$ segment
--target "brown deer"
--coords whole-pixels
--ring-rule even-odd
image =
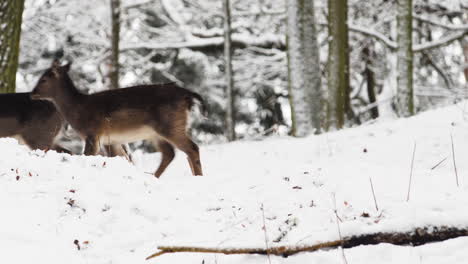
[[[0,137],[14,137],[20,142],[26,144],[29,148],[47,150],[52,149],[61,152],[70,153],[69,151],[55,144],[55,140],[61,129],[64,121],[60,114],[57,111],[52,103],[45,101],[35,101],[30,99],[30,93],[15,93],[13,94],[0,94]]]
[[[16,139],[22,144],[27,145],[30,149],[53,150],[62,153],[73,154],[69,150],[55,143],[65,122],[63,118],[52,102],[32,100],[30,93],[12,93],[10,94],[0,94],[0,138],[5,137],[11,137]],[[124,146],[116,145],[104,146],[100,153],[110,156],[123,156],[130,160]]]
[[[71,65],[60,66],[57,60],[52,65],[40,78],[32,93],[32,99],[49,100],[55,104],[58,110],[85,141],[85,155],[96,155],[100,144],[121,144],[144,139],[152,139],[156,138],[157,146],[163,156],[161,162],[154,175],[159,178],[175,156],[174,146],[187,154],[190,167],[193,175],[203,175],[198,146],[193,142],[187,134],[189,124],[188,119],[192,107],[197,103],[201,105],[203,113],[207,114],[204,101],[200,95],[172,84],[163,84],[145,85],[105,91],[87,95],[78,91],[68,74]]]

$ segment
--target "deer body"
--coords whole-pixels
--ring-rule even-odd
[[[70,152],[54,144],[55,139],[59,133],[62,127],[64,121],[51,102],[43,101],[35,101],[30,99],[30,93],[16,93],[14,94],[0,94],[0,137],[14,137],[21,143],[25,144],[32,149],[40,149],[44,150],[53,149],[62,152]]]
[[[100,144],[122,144],[144,139],[156,139],[157,146],[162,154],[162,161],[154,176],[159,177],[174,158],[174,146],[187,154],[190,166],[194,175],[202,175],[198,146],[193,142],[187,134],[189,112],[196,101],[203,103],[203,99],[197,94],[173,84],[147,85],[112,90],[86,95],[79,92],[68,75],[69,66],[59,66],[55,63],[51,69],[47,70],[41,78],[31,96],[35,99],[51,100],[69,123],[81,136],[85,141],[85,155],[96,155]]]

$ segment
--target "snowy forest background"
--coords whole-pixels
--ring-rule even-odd
[[[72,77],[79,88],[88,93],[137,84],[173,82],[198,92],[209,102],[210,118],[198,123],[193,132],[198,141],[213,142],[246,138],[253,139],[273,134],[302,136],[366,123],[378,118],[390,118],[406,116],[442,105],[453,104],[466,96],[468,73],[468,2],[461,0],[411,0],[399,1],[387,0],[368,1],[360,0],[318,1],[236,0],[227,1],[215,0],[186,1],[182,0],[121,0],[99,1],[65,0],[25,0],[22,20],[8,18],[7,12],[2,12],[3,27],[12,27],[21,22],[21,37],[19,53],[19,68],[16,77],[16,92],[30,91],[39,77],[55,58],[73,62]],[[23,8],[18,1],[1,0],[2,9]],[[0,90],[7,91],[5,81]],[[4,40],[0,49],[5,49]]]
[[[468,115],[467,111],[468,49],[468,4],[467,0],[161,0],[0,0],[0,93],[29,92],[56,57],[63,63],[73,61],[70,73],[73,80],[85,94],[137,84],[174,82],[201,94],[209,104],[209,118],[198,121],[192,132],[196,142],[212,143],[238,140],[227,144],[199,144],[204,177],[194,177],[185,155],[177,155],[162,177],[156,180],[153,173],[163,158],[161,153],[150,153],[150,144],[132,144],[131,162],[122,157],[71,155],[54,151],[32,150],[10,138],[0,138],[0,245],[5,263],[115,263],[297,264],[310,263],[352,264],[385,263],[465,264],[468,259],[468,162]],[[0,129],[9,128],[18,111],[5,111]],[[74,147],[72,153],[82,153],[77,135],[69,134],[63,138]],[[231,255],[208,253],[207,248],[226,253],[236,249],[261,254]],[[197,248],[199,253],[186,253],[184,246]],[[158,258],[146,261],[155,252]]]

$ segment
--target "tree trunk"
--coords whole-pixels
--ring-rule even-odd
[[[225,66],[225,73],[227,85],[227,90],[226,88],[227,96],[226,123],[227,129],[226,134],[229,141],[233,141],[236,139],[235,128],[235,114],[234,91],[234,87],[232,65],[232,57],[231,34],[231,19],[230,4],[230,0],[223,0],[224,20],[224,44]]]
[[[373,43],[372,42],[368,44],[370,45],[364,48],[362,52],[365,59],[365,64],[364,75],[366,79],[367,92],[368,96],[369,102],[370,105],[376,104],[377,100],[376,101],[375,84],[375,76],[372,65],[372,58],[374,54],[372,48]],[[376,105],[370,109],[371,115],[372,118],[375,119],[379,117],[379,113],[378,106]]]
[[[19,48],[22,17],[24,6],[24,0],[0,0],[0,93],[11,93],[15,92],[16,80],[16,73],[18,68]]]
[[[289,99],[291,108],[292,124],[292,135],[300,137],[305,136],[311,133],[321,133],[322,109],[322,102],[321,77],[319,55],[319,50],[315,25],[314,0],[293,0],[288,5],[288,18],[287,37],[288,53]]]
[[[347,0],[328,0],[328,6],[329,12],[328,17],[329,43],[328,66],[328,78],[329,100],[329,127],[339,129],[344,126],[345,118],[345,114],[350,112],[350,100],[349,96],[350,92],[349,79],[349,65],[348,42],[347,9]]]
[[[465,37],[462,41],[462,46],[465,59],[465,62],[463,67],[464,71],[465,81],[466,79],[465,85],[467,89],[468,87],[468,37]]]
[[[111,18],[111,55],[109,71],[109,77],[110,81],[109,84],[111,89],[119,89],[119,51],[120,29],[120,11],[121,13],[120,4],[120,0],[110,0]]]
[[[399,115],[405,117],[413,115],[414,113],[413,84],[413,62],[412,39],[412,0],[397,0],[397,41],[398,45],[397,54],[397,69],[398,73],[397,82],[397,94],[396,103]]]

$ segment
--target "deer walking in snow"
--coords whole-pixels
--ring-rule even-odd
[[[197,103],[201,105],[203,113],[206,113],[205,103],[202,97],[198,94],[172,84],[163,84],[145,85],[105,91],[87,95],[78,91],[68,74],[70,63],[61,67],[57,60],[52,65],[40,78],[31,95],[32,99],[52,101],[66,120],[80,135],[85,141],[85,155],[96,155],[100,144],[122,144],[144,139],[154,139],[162,155],[161,163],[155,173],[156,178],[160,176],[175,157],[174,146],[187,154],[190,167],[193,175],[203,175],[200,159],[199,148],[190,138],[187,134],[189,113],[193,106]]]

